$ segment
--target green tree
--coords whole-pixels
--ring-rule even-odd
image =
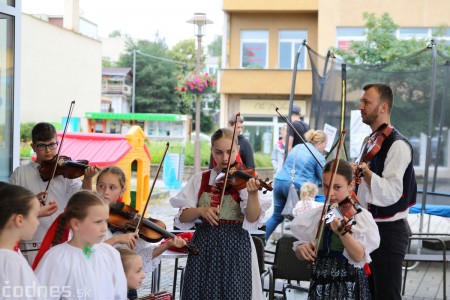
[[[186,63],[181,69],[179,66],[179,71],[178,76],[184,77],[183,75],[193,72],[195,72],[196,68],[197,58],[197,47],[195,39],[190,39],[186,40],[182,40],[172,47],[172,59],[178,61]],[[192,116],[194,129],[195,127],[195,103],[196,99],[195,95],[187,93],[179,94],[179,110],[184,114],[189,114]],[[213,129],[214,123],[212,117],[208,116],[201,112],[200,124],[200,128],[201,132],[209,132]],[[201,64],[200,69],[203,69],[203,64],[205,60],[205,55],[202,55],[201,60]]]
[[[209,56],[218,56],[220,57],[222,53],[222,36],[218,35],[220,36],[216,36],[216,37],[208,46],[208,52]]]
[[[395,32],[399,27],[386,12],[378,18],[372,13],[364,13],[365,25],[367,32],[365,41],[352,42],[349,49],[345,50],[333,48],[333,52],[341,57],[349,66],[348,76],[349,92],[361,89],[364,84],[371,82],[376,82],[388,80],[394,87],[395,108],[392,113],[392,119],[395,125],[402,129],[403,133],[408,136],[417,135],[421,132],[426,132],[430,94],[432,55],[431,51],[426,50],[431,41],[424,39],[398,39]],[[439,38],[446,30],[445,26],[433,32],[435,37]],[[446,50],[446,45],[438,41],[437,49]],[[440,91],[439,87],[442,83],[438,83],[436,90]],[[434,109],[439,110],[438,105]]]
[[[391,61],[400,57],[404,57],[420,50],[424,49],[429,41],[422,39],[399,40],[396,36],[396,31],[399,27],[386,12],[378,18],[372,13],[364,12],[363,17],[366,21],[365,26],[367,29],[366,40],[362,42],[352,42],[349,51],[334,48],[333,51],[344,59],[344,61],[350,64],[367,65],[373,65],[385,63]]]
[[[208,54],[209,56],[218,57],[218,64],[220,68],[221,66],[221,61],[222,55],[221,57],[222,51],[222,36],[217,36],[214,41],[209,44],[208,47]]]
[[[131,67],[133,64],[133,50],[137,50],[136,59],[135,81],[135,112],[144,113],[178,113],[177,109],[173,109],[178,107],[178,99],[175,93],[175,87],[177,83],[176,71],[177,65],[172,59],[171,54],[164,40],[160,38],[156,34],[155,41],[141,40],[135,42],[130,39],[127,40],[127,53],[122,55],[117,64],[120,67]]]
[[[114,63],[112,61],[110,57],[102,57],[102,67],[106,67],[106,68],[110,67],[114,67]]]
[[[111,32],[108,36],[108,37],[112,38],[117,37],[121,37],[123,36],[121,31],[119,30],[115,30]]]
[[[22,142],[28,142],[32,140],[31,133],[31,132],[33,128],[36,124],[35,122],[30,122],[26,123],[21,123],[20,128],[20,138]]]
[[[172,59],[177,61],[184,62],[184,65],[179,65],[178,68],[181,74],[192,72],[196,70],[197,56],[197,48],[196,44],[195,39],[189,39],[185,40],[182,40],[173,46],[171,50],[172,55]],[[200,68],[202,68],[203,63],[206,58],[202,55]]]

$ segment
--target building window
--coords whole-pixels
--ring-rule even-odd
[[[396,37],[403,40],[412,39],[421,39],[430,40],[434,38],[438,41],[443,41],[443,43],[447,45],[450,44],[450,29],[440,28],[414,27],[404,27],[396,30],[395,33]],[[348,50],[350,47],[351,42],[366,41],[366,29],[362,27],[338,27],[337,30],[337,49]]]
[[[426,39],[429,37],[430,33],[428,28],[399,28],[398,31],[398,38],[401,39]]]
[[[241,67],[251,69],[262,69],[267,68],[268,52],[268,39],[269,35],[267,30],[241,30]]]
[[[302,46],[303,41],[307,38],[307,30],[283,30],[279,32],[279,69],[293,69],[296,55],[299,50]],[[306,49],[302,49],[298,62],[297,69],[306,69]]]
[[[365,41],[366,37],[365,36],[366,32],[365,28],[361,27],[339,27],[341,28],[337,28],[337,33],[336,35],[337,39],[337,43],[336,47],[339,49],[343,50],[347,50],[349,49],[352,42]]]

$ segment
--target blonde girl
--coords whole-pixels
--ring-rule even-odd
[[[37,229],[39,223],[38,219],[40,207],[39,201],[31,191],[19,186],[2,183],[0,187],[0,205],[2,208],[0,214],[0,299],[44,299],[44,295],[40,295],[39,288],[39,282],[27,261],[18,250],[17,245],[20,240],[30,240]]]
[[[140,288],[145,277],[145,274],[143,270],[143,262],[141,257],[133,251],[128,249],[122,248],[123,249],[118,249],[121,259],[127,281],[127,285],[128,291],[132,291],[136,290]],[[128,299],[131,300],[136,299],[134,292],[132,295],[128,295]]]
[[[299,200],[293,210],[293,216],[297,216],[302,213],[306,212],[313,209],[314,208],[321,205],[320,203],[315,202],[315,198],[318,193],[318,189],[317,185],[311,182],[306,182],[301,186],[300,193],[300,202]]]
[[[233,131],[227,128],[217,129],[211,138],[211,150],[213,158],[217,164],[215,168],[201,173],[195,174],[178,194],[169,200],[173,207],[179,208],[179,212],[175,219],[175,226],[181,229],[188,229],[192,227],[195,220],[199,218],[203,223],[196,229],[192,242],[200,251],[200,255],[188,257],[182,295],[182,299],[239,299],[243,300],[256,299],[263,299],[255,248],[248,230],[255,230],[263,224],[264,214],[260,204],[258,192],[259,183],[253,178],[248,181],[246,188],[238,190],[234,187],[228,187],[222,200],[221,191],[215,184],[215,178],[228,164],[233,165],[239,152],[237,138],[233,139]]]
[[[107,231],[107,223],[109,216],[109,207],[106,201],[99,195],[90,191],[84,190],[76,193],[70,198],[64,213],[60,215],[53,244],[58,244],[46,252],[36,269],[37,276],[41,283],[47,286],[50,293],[47,299],[72,299],[76,298],[89,299],[126,299],[127,292],[125,276],[118,251],[108,244],[102,242]],[[61,234],[66,226],[70,227],[73,237],[68,241],[58,245],[61,238]]]
[[[351,228],[351,232],[345,232],[341,222],[344,214],[326,214],[331,217],[324,228],[322,239],[318,245],[315,244],[316,233],[323,206],[309,211],[294,219],[291,225],[291,230],[294,236],[298,239],[293,248],[299,259],[314,262],[312,269],[308,299],[370,299],[368,283],[364,270],[364,266],[372,261],[369,254],[379,246],[380,238],[377,226],[370,212],[365,209],[358,207],[361,211],[352,217],[357,222]],[[352,166],[347,162],[340,159],[333,185],[329,186],[332,173],[333,160],[325,165],[323,172],[323,188],[325,196],[329,192],[331,205],[334,206],[342,203],[355,203],[355,199],[351,198],[354,186]]]
[[[174,246],[180,249],[186,245],[186,241],[178,237],[174,239],[170,239],[162,245],[149,243],[139,238],[134,232],[126,233],[117,232],[113,233],[108,229],[105,238],[105,242],[116,247],[127,247],[141,256],[144,263],[144,272],[148,273],[154,270],[160,262],[160,255],[171,246]],[[123,196],[126,189],[125,182],[126,180],[125,175],[121,169],[115,166],[111,166],[103,169],[97,177],[96,191],[110,204],[116,204]]]

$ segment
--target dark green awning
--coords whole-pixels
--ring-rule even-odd
[[[144,113],[119,113],[97,112],[86,112],[84,117],[91,119],[101,119],[118,120],[122,120],[151,121],[166,121],[171,122],[182,121],[182,115],[176,114],[166,114]]]

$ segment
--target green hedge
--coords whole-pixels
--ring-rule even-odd
[[[180,143],[171,143],[169,148],[168,153],[185,153],[185,166],[192,166],[194,163],[194,143],[192,142],[185,146]],[[159,164],[162,158],[163,153],[166,146],[166,142],[152,141],[147,143],[151,157],[151,164]],[[259,152],[254,153],[254,158],[256,167],[264,168],[265,167],[272,167],[271,159],[271,155],[267,155]],[[201,141],[201,167],[208,167],[210,159],[210,147],[209,143],[205,141]]]

